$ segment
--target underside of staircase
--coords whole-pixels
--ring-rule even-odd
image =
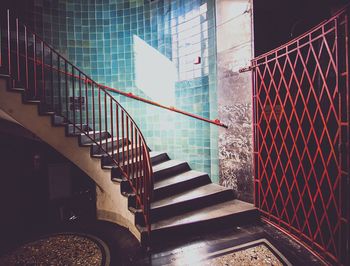
[[[132,220],[139,233],[134,229],[130,228],[131,221],[125,223],[118,219],[114,221],[126,226],[144,243],[150,244],[174,238],[180,238],[191,234],[208,232],[258,220],[258,211],[253,205],[236,199],[232,190],[212,183],[208,174],[192,170],[187,162],[170,159],[166,152],[150,151],[153,172],[154,188],[152,201],[150,209],[151,234],[149,239],[141,210],[136,208],[136,199],[127,180],[122,176],[114,161],[102,151],[98,145],[90,140],[87,135],[92,134],[91,129],[85,126],[86,132],[78,132],[72,124],[66,123],[64,118],[52,112],[41,111],[40,101],[27,100],[23,89],[10,86],[2,78],[0,108],[51,145],[86,172],[96,183],[99,189],[109,194],[108,200],[113,199],[112,193],[120,193],[128,203],[123,207],[128,209],[129,214],[120,215],[128,218],[121,220]],[[124,143],[125,147],[131,142],[127,139],[112,139],[109,132],[104,131],[98,137],[108,150],[116,147],[116,142]],[[18,104],[37,109],[37,119],[22,116],[18,109]],[[52,130],[61,128],[65,131],[61,138],[54,143],[46,138]],[[98,172],[91,171],[88,166],[95,165],[97,160],[106,177],[101,178]],[[70,145],[72,139],[78,144],[74,153],[62,150],[62,146]],[[88,153],[90,161],[77,162],[76,158],[84,157],[82,153]],[[107,189],[117,183],[119,191]],[[44,125],[39,118],[49,119],[50,123]],[[109,204],[111,208],[114,204],[118,204],[115,199]],[[107,177],[112,184],[107,183],[102,179]],[[126,151],[120,151],[120,156]],[[79,148],[86,148],[82,152]],[[102,215],[101,219],[108,219]],[[61,147],[57,144],[61,142]]]

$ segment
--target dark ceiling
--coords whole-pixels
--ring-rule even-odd
[[[254,0],[254,24],[255,46],[255,54],[259,55],[272,49],[282,44],[306,31],[319,23],[323,20],[329,18],[333,12],[350,2],[350,0]]]

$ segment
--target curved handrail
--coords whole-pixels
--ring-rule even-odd
[[[149,233],[151,229],[150,224],[150,205],[153,189],[153,175],[148,146],[142,133],[134,120],[125,109],[111,94],[63,56],[24,24],[20,22],[18,18],[12,19],[8,9],[5,17],[0,16],[0,23],[7,26],[2,28],[3,32],[0,42],[0,67],[3,74],[8,74],[14,84],[20,84],[24,87],[27,100],[40,100],[40,108],[44,111],[50,111],[65,118],[65,122],[72,124],[72,134],[82,133],[97,146],[102,159],[113,168],[119,169],[119,173],[126,178],[136,198],[136,208],[141,209],[144,217],[145,224]],[[54,67],[59,71],[53,71]],[[104,141],[107,137],[110,141]]]
[[[187,112],[179,109],[172,106],[167,106],[144,98],[134,94],[130,92],[126,92],[104,85],[99,85],[102,87],[107,90],[120,94],[126,97],[134,99],[148,104],[164,109],[181,114],[187,116],[218,126],[226,128],[228,128],[228,126],[220,121],[219,119],[215,119],[213,120],[202,117],[198,115]]]
[[[146,103],[169,111],[174,112],[203,121],[218,126],[225,128],[229,127],[218,119],[210,119],[191,113],[184,111],[173,106],[167,106],[151,100],[149,100],[140,96],[134,94],[130,92],[126,92],[118,89],[107,86],[106,85],[98,84],[100,89],[101,88],[102,88],[108,91],[111,91],[132,99]],[[63,71],[51,66],[47,64],[43,64],[42,60],[36,60],[37,65],[42,65],[42,63],[45,68],[48,68],[54,71],[71,76],[73,75],[70,73],[66,73]],[[35,60],[32,57],[28,57],[28,60],[33,61]],[[21,57],[24,57],[26,55],[20,54]],[[75,75],[76,78],[80,78],[79,77]]]

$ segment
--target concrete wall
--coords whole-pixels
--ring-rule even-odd
[[[253,201],[253,173],[252,150],[252,100],[251,95],[252,87],[251,72],[239,73],[240,68],[250,65],[250,61],[253,57],[253,53],[252,0],[216,0],[217,35],[217,90],[219,118],[223,123],[227,124],[229,128],[219,130],[219,154],[220,176],[220,184],[233,188],[239,198],[251,202]]]

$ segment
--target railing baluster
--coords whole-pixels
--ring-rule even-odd
[[[102,149],[102,136],[101,138],[102,132],[102,122],[101,107],[101,91],[99,87],[97,87],[98,91],[98,101],[99,111],[98,109],[99,113],[99,130],[100,146]]]
[[[28,69],[28,39],[27,28],[28,27],[24,26],[24,30],[25,38],[24,36],[25,48],[25,67],[26,71],[25,75],[26,79],[25,77],[26,83],[26,90],[27,92],[29,88],[29,84]]]
[[[95,83],[91,82],[92,94],[92,105],[93,119],[92,124],[93,122],[93,138],[95,142],[96,140],[96,128],[95,111],[95,95],[94,84]]]
[[[88,98],[89,100],[88,95],[88,85],[87,78],[88,77],[84,76],[85,92],[85,99],[86,97],[85,101],[86,115],[85,113],[86,117],[86,125],[88,132],[89,130],[89,103]]]
[[[134,136],[135,140],[135,174],[136,172],[135,177],[135,187],[138,194],[138,183],[139,169],[138,162],[139,164],[138,159],[139,161],[138,154],[138,132],[136,127],[135,126],[134,132],[135,132]]]
[[[82,109],[82,95],[81,80],[81,72],[79,71],[79,96],[80,100],[79,98],[79,103],[80,119],[80,128],[83,132],[84,131],[86,130],[83,128]]]
[[[113,108],[112,97],[110,97],[110,114],[111,130],[111,134],[112,144],[111,142],[112,150],[112,158],[116,158],[113,156],[115,155],[114,148],[114,135],[113,120]]]
[[[129,117],[130,116],[126,115],[126,136],[127,140],[131,142],[129,138]],[[127,174],[129,177],[129,149],[130,145],[129,144],[126,146],[127,150],[126,156],[127,158],[126,157],[127,166]]]
[[[10,12],[11,11],[7,10],[7,36],[8,40],[7,38],[8,52],[8,73],[9,75],[13,74],[11,72],[11,38],[10,21]]]
[[[135,160],[134,155],[134,143],[135,145],[134,138],[134,126],[132,122],[130,120],[131,142],[131,174],[133,178],[134,179],[135,179],[135,167],[134,162],[135,164],[134,158]],[[134,180],[134,187],[136,185],[135,182],[137,180]]]
[[[66,96],[65,94],[66,98],[66,121],[68,122],[70,120],[69,117],[69,97],[68,80],[68,63],[69,62],[65,61],[65,88],[66,92],[65,90]]]
[[[58,101],[59,105],[59,113],[61,116],[62,112],[62,101],[61,97],[62,99],[61,84],[61,75],[60,71],[61,59],[59,53],[58,55],[58,59],[57,57],[58,63],[57,67],[58,71],[58,87],[59,97]]]
[[[118,163],[120,162],[120,158],[119,145],[119,109],[118,111],[119,107],[117,103],[116,106],[116,135],[117,143],[116,141],[117,149],[116,148],[117,153]],[[123,139],[122,142],[124,141]]]
[[[125,166],[124,168],[125,164],[125,154],[124,135],[125,137],[124,132],[124,111],[122,108],[121,115],[121,124],[122,138],[123,142],[122,140],[122,151],[121,149],[122,155],[122,165],[125,172]],[[129,143],[127,139],[126,141],[126,145],[130,144]]]
[[[45,104],[45,67],[44,69],[45,63],[45,56],[44,58],[45,51],[45,47],[44,42],[40,42],[42,43],[42,49],[41,64],[42,68],[41,66],[42,85],[41,96],[41,102],[42,100]]]
[[[54,92],[53,75],[53,52],[54,51],[50,50],[50,65],[51,69],[50,74],[50,81],[51,97],[51,101],[52,107],[51,105],[52,109],[50,110],[54,111],[55,110],[54,105]]]
[[[36,66],[36,38],[35,34],[32,34],[33,42],[33,72],[34,78],[33,76],[34,86],[34,97],[36,100],[37,94],[37,83]]]
[[[104,93],[104,114],[105,126],[105,130],[106,134],[105,132],[106,135],[108,131],[108,127],[107,112],[107,98],[106,100],[107,95],[108,94]],[[105,144],[106,148],[106,153],[108,150],[108,144],[106,140]]]
[[[0,67],[4,66],[3,65],[3,45],[2,47],[3,37],[2,30],[0,30]],[[3,20],[0,17],[0,27],[2,27]]]
[[[137,183],[138,185],[138,190],[142,189],[141,182],[143,174],[142,159],[142,152],[141,137],[139,134],[139,143],[140,145],[138,155],[139,153],[139,159],[138,166],[139,164],[140,173],[138,177]]]
[[[16,18],[16,40],[17,56],[16,54],[17,60],[17,81],[20,81],[20,56],[19,39],[19,25],[18,18]]]
[[[72,83],[72,100],[73,98],[72,102],[73,108],[72,112],[73,114],[73,133],[75,136],[76,130],[76,119],[75,110],[76,112],[75,105],[75,85],[74,72],[74,68],[75,67],[71,66]]]

